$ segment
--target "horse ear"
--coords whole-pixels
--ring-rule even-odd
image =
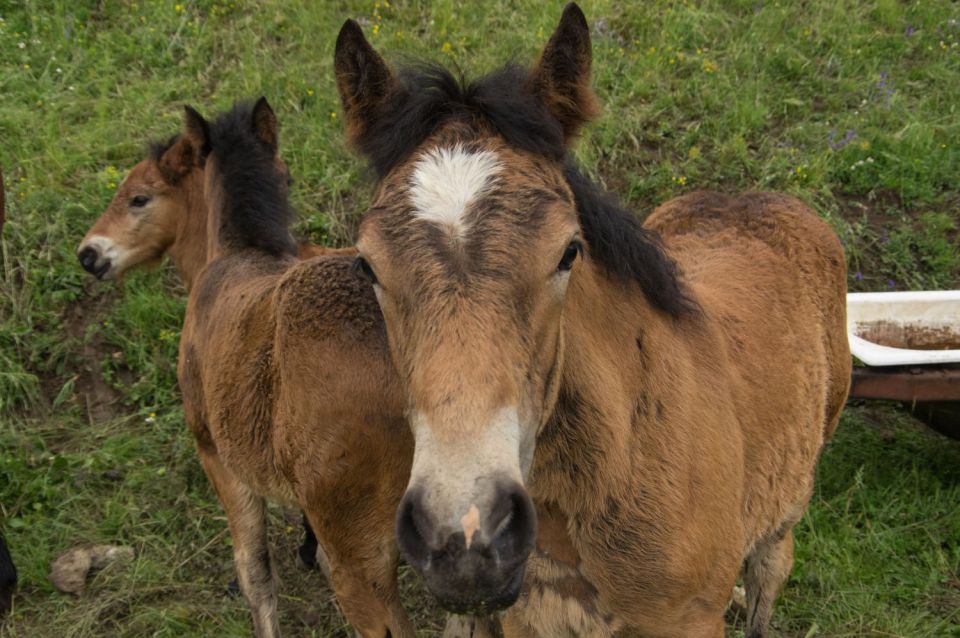
[[[208,154],[210,147],[209,125],[202,115],[187,104],[184,108],[184,120],[182,137],[186,140],[191,147],[194,154],[198,159],[202,159]]]
[[[582,10],[572,2],[565,7],[558,26],[552,35],[529,79],[529,87],[562,126],[567,143],[577,135],[584,124],[599,114],[599,103],[590,86],[592,55],[589,27]]]
[[[362,135],[368,123],[377,116],[380,106],[388,95],[396,81],[389,67],[383,59],[373,48],[366,39],[359,24],[353,20],[347,20],[341,28],[336,43],[334,61],[336,81],[344,110],[348,141],[355,143]]]
[[[252,124],[254,132],[258,138],[262,142],[275,153],[278,151],[278,121],[274,112],[267,101],[266,97],[260,97],[254,107]]]
[[[164,180],[171,184],[175,184],[198,164],[192,144],[184,136],[180,136],[163,154],[159,159],[158,166]]]

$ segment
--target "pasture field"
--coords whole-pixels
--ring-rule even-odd
[[[327,244],[347,244],[372,188],[359,160],[345,148],[332,70],[332,44],[345,17],[359,18],[372,41],[394,61],[411,54],[458,65],[469,75],[490,69],[509,55],[531,63],[561,14],[561,2],[488,0],[238,1],[0,0],[0,161],[9,191],[0,287],[0,520],[23,580],[12,616],[0,625],[0,637],[246,636],[252,633],[245,603],[224,593],[232,574],[230,540],[222,512],[195,458],[175,390],[175,361],[185,293],[170,265],[133,274],[120,284],[98,284],[79,267],[73,251],[149,140],[177,132],[184,102],[209,115],[238,99],[267,95],[281,120],[281,152],[293,170],[299,234]],[[960,284],[960,4],[944,0],[662,1],[583,0],[594,35],[594,82],[605,112],[576,145],[582,164],[642,215],[672,196],[698,188],[781,190],[802,197],[830,221],[846,245],[852,290],[955,288]],[[810,512],[796,529],[797,563],[776,611],[773,625],[782,636],[960,636],[960,443],[933,433],[888,405],[850,405],[823,457]],[[300,535],[298,513],[276,508],[272,527],[281,582],[281,618],[288,636],[350,636],[320,573],[296,569],[293,558]],[[78,598],[57,593],[47,579],[50,562],[65,549],[87,542],[127,544],[137,550],[134,562],[100,572]],[[424,597],[411,573],[403,571],[409,606],[425,636],[439,635],[442,618]]]

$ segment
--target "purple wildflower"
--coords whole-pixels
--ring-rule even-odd
[[[876,83],[875,87],[878,94],[883,100],[886,106],[890,105],[892,97],[896,91],[887,71],[881,71],[879,79]]]
[[[863,278],[862,272],[858,270],[858,271],[855,272],[853,276],[855,281],[861,281]]]
[[[916,31],[916,29],[912,26],[907,26],[907,27],[904,33],[905,37],[911,37]]]
[[[895,289],[896,285],[896,281],[893,279],[889,279],[888,278],[887,283],[888,288],[893,289]]]
[[[837,151],[845,147],[857,137],[857,134],[855,130],[849,128],[842,139],[837,139],[837,133],[835,130],[831,130],[828,134],[829,141],[828,144],[832,151]]]

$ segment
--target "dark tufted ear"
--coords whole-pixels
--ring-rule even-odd
[[[198,160],[202,160],[210,151],[210,145],[209,124],[198,111],[187,105],[184,108],[184,121],[182,138],[188,142],[192,149],[194,155]]]
[[[379,112],[379,107],[395,85],[396,81],[392,72],[384,60],[373,48],[366,39],[359,24],[353,20],[347,20],[341,29],[336,42],[334,63],[337,86],[342,101],[347,129],[347,139],[351,144],[355,143]]]
[[[529,79],[529,87],[561,124],[568,144],[579,132],[584,124],[599,114],[599,103],[590,86],[592,55],[589,27],[582,11],[574,2],[565,7],[559,24],[547,44]]]
[[[279,146],[278,141],[278,133],[279,125],[275,114],[265,97],[260,97],[254,106],[252,117],[252,124],[253,130],[258,139],[276,154]]]
[[[169,184],[174,185],[195,167],[199,165],[199,161],[189,140],[184,136],[180,136],[163,154],[158,161],[158,167],[164,180]]]

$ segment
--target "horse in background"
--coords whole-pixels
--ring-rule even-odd
[[[120,280],[125,273],[140,267],[149,267],[159,263],[168,254],[188,292],[207,261],[207,214],[203,193],[203,171],[192,161],[184,144],[179,144],[179,134],[163,142],[149,143],[147,157],[131,168],[105,210],[86,233],[77,250],[77,257],[82,267],[100,280]],[[306,568],[318,567],[317,539],[303,514],[304,541],[298,550],[298,558]],[[353,249],[332,249],[302,241],[297,244],[301,260],[327,254],[351,253]]]
[[[600,110],[591,86],[590,30],[580,8],[570,3],[532,71],[510,65],[469,84],[434,65],[392,71],[351,20],[340,31],[334,55],[349,141],[366,157],[379,179],[375,196],[359,227],[357,267],[377,295],[416,446],[409,484],[397,514],[400,549],[441,604],[450,611],[484,613],[503,608],[506,636],[634,636],[723,637],[724,611],[741,569],[747,596],[747,637],[765,636],[776,596],[792,569],[792,530],[808,506],[818,455],[838,421],[847,394],[851,364],[845,330],[845,260],[838,237],[807,205],[787,195],[693,193],[665,203],[642,224],[582,173],[568,152],[579,131]]]
[[[396,589],[396,550],[391,521],[409,468],[408,432],[399,406],[386,408],[393,376],[373,296],[351,270],[354,249],[328,249],[301,243],[295,248],[300,259],[320,254],[319,260],[305,261],[291,274],[303,280],[284,289],[305,305],[293,313],[299,323],[318,316],[313,326],[291,337],[302,370],[295,374],[298,389],[287,398],[297,405],[293,428],[282,418],[275,424],[260,423],[263,414],[249,414],[224,428],[220,436],[206,434],[208,405],[202,379],[194,375],[199,357],[184,358],[182,343],[180,383],[188,422],[198,438],[198,453],[227,513],[232,532],[240,588],[250,604],[258,637],[277,635],[275,582],[266,544],[263,495],[244,486],[266,478],[287,486],[278,500],[289,503],[309,501],[304,518],[319,522],[320,560],[327,563],[327,575],[348,621],[364,636],[413,636],[413,631],[401,607]],[[95,251],[87,269],[104,278],[119,278],[130,269],[170,255],[191,295],[206,281],[209,270],[224,266],[219,241],[219,214],[212,210],[204,193],[203,145],[182,134],[165,143],[153,145],[148,157],[132,169],[105,212],[86,235],[77,252],[82,261],[85,249]],[[253,176],[266,181],[274,199],[258,203],[287,210],[288,169],[277,154],[276,120],[265,101],[258,103],[260,122],[272,122],[273,152],[254,154]],[[248,144],[254,142],[254,109],[246,104],[222,116]],[[273,445],[290,446],[291,465],[274,465],[260,477],[250,468],[258,459],[273,457]],[[232,371],[272,384],[273,374],[258,357]],[[299,261],[290,253],[276,259],[279,274]],[[252,440],[237,435],[256,423],[265,438]],[[227,386],[220,389],[237,400],[240,388]],[[241,460],[234,465],[221,462],[224,452]],[[188,310],[183,339],[196,317]],[[289,216],[279,217],[286,239],[293,245],[285,226]],[[245,256],[266,259],[258,248]],[[222,406],[212,405],[217,426]],[[215,151],[229,154],[230,149],[218,145]]]
[[[252,611],[257,637],[278,636],[275,578],[266,537],[266,498],[301,507],[327,556],[330,582],[347,619],[363,637],[411,637],[415,633],[400,603],[396,579],[398,552],[393,532],[393,515],[409,472],[412,444],[373,292],[352,270],[354,254],[332,254],[301,261],[287,227],[292,217],[287,194],[288,174],[278,155],[277,119],[263,98],[253,106],[241,104],[210,122],[188,107],[181,142],[191,161],[203,167],[207,230],[207,262],[191,288],[181,339],[178,372],[186,419],[194,435],[200,460],[225,509],[234,544],[234,556],[240,587]]]

